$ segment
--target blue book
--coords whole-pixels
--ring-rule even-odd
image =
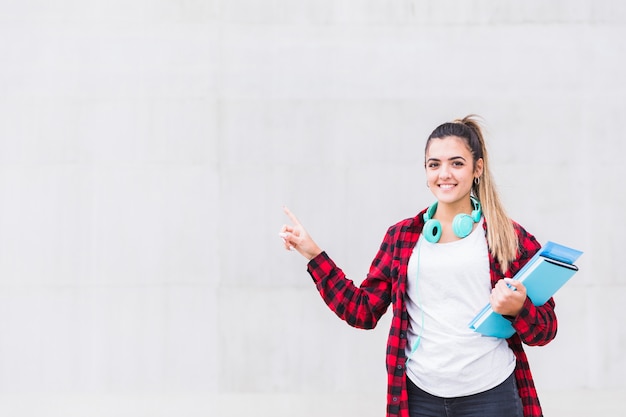
[[[535,306],[542,306],[579,270],[574,263],[583,252],[552,242],[547,242],[545,246],[536,253],[513,278],[523,283],[527,291],[527,295]],[[469,324],[470,328],[484,335],[505,338],[512,336],[515,332],[510,321],[493,311],[489,302]]]

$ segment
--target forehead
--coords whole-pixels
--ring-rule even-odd
[[[426,152],[426,157],[441,159],[457,156],[471,157],[472,153],[465,139],[455,136],[447,136],[442,138],[434,138],[430,140]]]

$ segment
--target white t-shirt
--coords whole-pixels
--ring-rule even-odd
[[[421,236],[409,260],[407,288],[405,299],[410,322],[406,352],[410,357],[407,363],[407,375],[414,384],[430,394],[446,398],[470,395],[485,391],[498,385],[511,375],[515,367],[515,357],[505,339],[483,336],[468,328],[468,323],[487,304],[491,290],[488,251],[481,220],[470,235],[457,241],[446,243],[430,243]],[[416,351],[410,356],[416,344]]]

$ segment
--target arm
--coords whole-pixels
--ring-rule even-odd
[[[507,278],[497,281],[492,292],[490,301],[494,310],[510,320],[513,326],[523,343],[532,346],[540,346],[548,344],[556,336],[558,323],[554,309],[555,305],[553,297],[541,306],[535,306],[527,295],[525,286],[518,281]],[[534,237],[519,226],[520,254],[518,258],[511,266],[511,275],[515,273],[524,266],[541,247]]]
[[[367,278],[357,287],[332,260],[327,254],[319,249],[293,214],[286,210],[287,214],[293,222],[293,226],[284,226],[281,233],[287,248],[291,246],[309,260],[307,269],[323,299],[332,311],[339,317],[353,327],[368,329],[374,328],[390,303],[392,286],[390,276],[392,249],[390,232],[386,237],[371,266]]]

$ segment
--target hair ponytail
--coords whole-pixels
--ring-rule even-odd
[[[507,271],[511,262],[517,257],[519,249],[519,242],[512,221],[506,213],[502,204],[490,171],[490,167],[487,150],[481,128],[476,115],[469,115],[464,118],[455,120],[451,123],[446,123],[438,127],[430,136],[426,145],[427,149],[431,139],[449,136],[456,136],[464,139],[472,153],[474,165],[478,159],[483,158],[483,172],[480,178],[472,185],[472,192],[480,201],[482,210],[487,226],[487,241],[492,255],[499,264],[503,274]]]

